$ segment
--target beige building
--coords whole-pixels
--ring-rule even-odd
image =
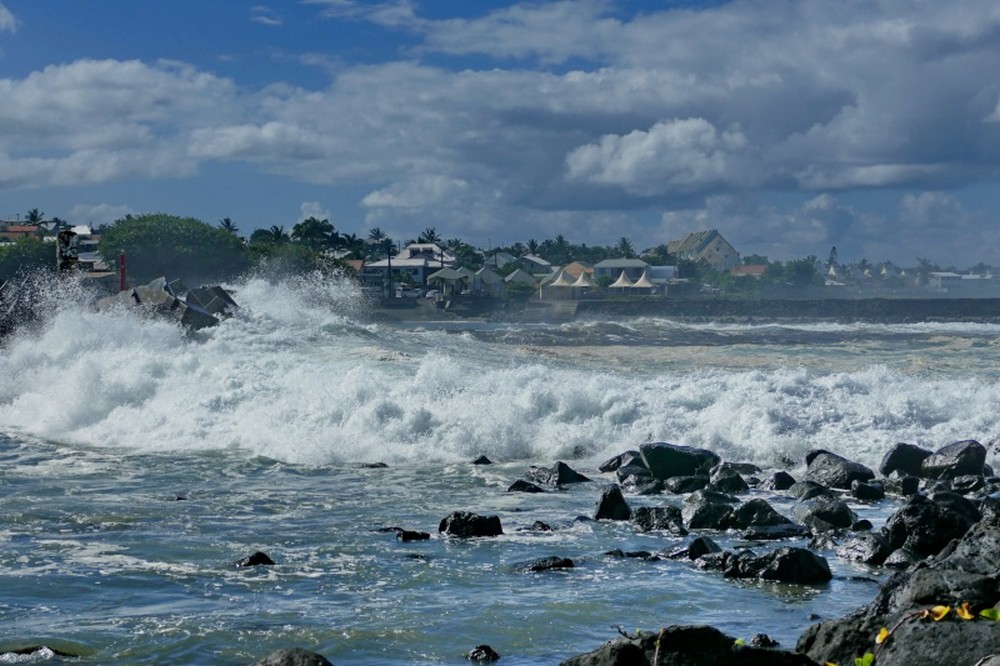
[[[738,264],[740,260],[739,254],[729,242],[725,240],[717,230],[712,230],[689,233],[683,239],[668,242],[668,252],[679,259],[705,262],[714,269],[721,271],[728,271]]]

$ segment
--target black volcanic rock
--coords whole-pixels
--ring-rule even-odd
[[[610,485],[604,489],[597,505],[594,518],[597,520],[630,520],[632,512],[621,491],[620,487],[616,485]]]
[[[853,480],[868,481],[875,478],[874,471],[865,466],[825,450],[814,450],[807,455],[807,466],[806,479],[821,484],[830,488],[849,489]]]
[[[563,485],[576,483],[589,482],[589,478],[573,469],[565,463],[560,461],[556,463],[550,468],[542,468],[535,466],[531,466],[527,475],[530,480],[540,485]]]
[[[501,522],[498,516],[483,516],[470,512],[458,511],[450,514],[440,522],[438,531],[460,538],[485,537],[491,537],[503,534]]]
[[[282,649],[274,652],[262,659],[254,662],[248,666],[332,666],[334,665],[320,654],[301,648],[293,648],[289,649]]]
[[[952,479],[965,475],[983,475],[986,456],[986,448],[976,440],[962,440],[945,446],[923,460],[921,467],[921,475],[926,478],[933,479]]]
[[[666,479],[677,476],[705,475],[721,461],[718,455],[708,450],[662,442],[642,444],[640,448],[640,453],[646,465],[657,479]]]
[[[275,565],[275,562],[266,554],[260,551],[254,553],[235,562],[234,565],[237,567],[264,566]]]
[[[933,452],[911,444],[905,443],[897,443],[890,451],[886,453],[881,462],[879,468],[880,473],[884,476],[888,476],[894,472],[899,472],[912,476],[921,476],[921,463]]]

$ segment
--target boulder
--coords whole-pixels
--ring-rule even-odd
[[[800,500],[810,499],[818,496],[835,497],[836,495],[830,489],[823,485],[812,481],[804,480],[793,484],[787,488],[787,494],[790,496]]]
[[[489,465],[493,464],[491,460],[485,455],[481,455],[472,461],[472,465]]]
[[[572,469],[570,466],[563,462],[559,461],[550,468],[542,468],[535,466],[531,466],[527,475],[530,480],[540,485],[552,485],[559,486],[569,484],[585,482],[590,482],[589,478]]]
[[[705,475],[713,467],[720,462],[719,456],[709,450],[661,442],[643,444],[640,448],[640,453],[645,464],[652,472],[655,477],[662,480],[677,476]]]
[[[254,662],[248,666],[333,666],[333,664],[321,655],[302,648],[291,648],[278,650],[260,660]]]
[[[682,516],[685,526],[689,529],[705,529],[724,530],[729,523],[729,518],[733,511],[732,503],[721,499],[718,493],[699,491],[690,495],[685,501],[682,510]]]
[[[762,580],[799,584],[819,584],[828,582],[832,577],[827,561],[822,557],[805,548],[793,547],[783,547],[759,557],[748,551],[740,552],[728,562],[723,573],[726,578],[754,578]]]
[[[911,496],[919,493],[920,482],[919,478],[915,476],[902,476],[883,480],[883,484],[887,492],[895,495],[904,496]]]
[[[598,466],[598,470],[603,473],[607,473],[616,471],[621,467],[637,461],[640,465],[643,465],[640,453],[635,450],[628,450],[602,463]]]
[[[692,560],[697,560],[702,557],[711,553],[721,553],[722,550],[713,540],[706,536],[697,536],[687,546],[682,549],[673,551],[669,553],[663,552],[669,559],[677,559],[686,558]]]
[[[440,522],[438,531],[443,532],[450,536],[462,538],[483,537],[491,537],[503,534],[501,522],[498,516],[482,516],[471,512],[457,511],[450,514]]]
[[[275,562],[266,554],[260,551],[258,551],[233,563],[237,567],[266,566],[275,565]]]
[[[632,513],[631,509],[622,494],[620,487],[616,485],[610,485],[604,489],[598,502],[594,517],[597,520],[630,520]]]
[[[400,529],[397,532],[397,541],[406,542],[428,540],[430,539],[430,534],[426,532]]]
[[[507,488],[507,492],[516,492],[539,493],[545,492],[542,488],[535,484],[523,479],[518,479]]]
[[[759,526],[767,526],[790,525],[792,521],[778,512],[765,500],[761,498],[754,498],[739,506],[729,515],[727,527],[734,529],[746,529]]]
[[[953,539],[962,536],[972,524],[971,520],[943,504],[939,504],[924,496],[916,495],[909,498],[906,503],[887,520],[885,528],[887,537],[893,549],[905,548],[919,557],[926,557],[936,554]]]
[[[657,507],[640,507],[633,510],[631,519],[641,532],[660,531],[666,531],[679,536],[687,535],[688,531],[684,528],[682,514],[679,507],[670,505]]]
[[[872,566],[882,566],[893,550],[887,538],[880,533],[869,533],[851,534],[837,549],[837,556],[844,559],[861,563]]]
[[[926,478],[933,479],[952,479],[959,476],[968,475],[983,475],[987,452],[985,447],[976,440],[962,440],[945,446],[923,460],[921,467],[921,475]]]
[[[894,628],[892,636],[880,651],[876,663],[880,666],[929,666],[943,664],[979,664],[996,653],[1000,640],[1000,623],[979,620],[963,621],[955,617],[955,612],[940,622],[920,618],[921,611],[937,605],[956,607],[967,601],[975,614],[981,608],[995,607],[1000,600],[1000,567],[995,554],[1000,551],[1000,528],[980,524],[972,528],[933,558],[924,560],[892,577],[882,586],[872,602],[843,618],[819,623],[810,627],[799,639],[796,649],[816,660],[844,664],[853,663],[854,657],[874,649],[874,638],[882,627]]]
[[[824,496],[819,496],[797,503],[793,510],[793,514],[797,521],[808,526],[818,533],[838,529],[849,529],[857,520],[857,514],[842,500]]]
[[[768,490],[783,491],[792,487],[796,482],[794,478],[786,472],[782,471],[778,471],[763,480],[760,487]]]
[[[657,661],[658,666],[791,666],[818,666],[814,661],[802,655],[786,651],[760,647],[737,645],[735,638],[709,626],[689,626],[671,625],[659,631],[645,632],[634,638],[621,638],[612,641],[589,653],[576,656],[562,662],[559,666],[647,666]]]
[[[851,496],[862,501],[873,502],[881,501],[885,496],[885,489],[881,482],[876,481],[866,482],[856,480],[851,483]]]
[[[500,656],[497,652],[492,649],[489,645],[483,644],[476,647],[468,653],[466,654],[466,658],[471,661],[482,662],[491,662],[499,660]]]
[[[738,471],[731,467],[727,467],[724,462],[714,468],[709,478],[709,488],[722,492],[737,494],[743,494],[749,492],[749,486]]]
[[[807,455],[807,464],[806,479],[821,484],[830,488],[849,489],[853,480],[868,481],[875,478],[874,472],[866,466],[825,450],[816,450]]]
[[[708,476],[702,475],[695,475],[693,476],[682,476],[672,477],[662,481],[664,490],[676,494],[685,494],[695,492],[703,489],[707,487],[710,480]]]
[[[514,566],[514,570],[522,572],[540,572],[558,569],[574,568],[574,563],[571,559],[557,556],[549,556],[551,557],[539,558],[531,561],[518,564]]]
[[[933,453],[918,446],[906,443],[898,443],[884,455],[879,467],[880,472],[884,477],[897,472],[912,476],[921,476],[921,463]]]

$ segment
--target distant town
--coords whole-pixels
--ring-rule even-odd
[[[111,290],[129,280],[144,280],[162,275],[190,281],[228,279],[248,270],[288,273],[338,271],[357,279],[368,293],[391,306],[395,300],[424,299],[445,308],[465,300],[489,298],[504,301],[576,301],[594,299],[711,298],[721,296],[733,298],[1000,297],[1000,280],[994,277],[992,267],[982,264],[962,270],[938,266],[931,259],[919,258],[907,268],[888,262],[840,262],[834,246],[825,257],[812,256],[781,262],[757,255],[744,256],[716,229],[693,230],[682,237],[639,251],[623,236],[614,247],[575,244],[561,236],[540,241],[531,239],[499,248],[480,249],[458,239],[443,240],[432,226],[407,241],[393,240],[376,227],[363,238],[339,232],[328,220],[311,217],[287,230],[277,225],[241,236],[237,225],[227,217],[213,225],[195,219],[162,214],[128,216],[112,224],[96,228],[45,216],[35,208],[21,219],[0,221],[0,283],[12,283],[40,270],[73,270]]]

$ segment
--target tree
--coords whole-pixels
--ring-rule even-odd
[[[44,213],[37,208],[33,208],[27,212],[25,220],[27,224],[39,224],[44,221]]]
[[[439,243],[441,242],[441,237],[434,227],[428,227],[417,237],[417,242],[422,244]]]
[[[535,255],[539,252],[539,244],[537,240],[533,239],[529,239],[526,245],[527,250],[530,254]]]
[[[45,242],[38,238],[32,237],[25,237],[19,239],[10,245],[0,246],[0,283],[11,279],[23,277],[31,273],[46,269],[55,270],[56,262],[54,244]]]
[[[303,244],[316,251],[331,248],[339,242],[340,238],[333,225],[326,219],[320,220],[315,217],[310,217],[298,223],[292,229],[291,238],[293,242]]]
[[[219,228],[235,236],[238,235],[239,228],[230,218],[226,217],[221,220],[219,224]]]
[[[621,256],[627,258],[634,258],[636,255],[632,242],[626,237],[621,237],[618,242],[615,248],[616,252]]]
[[[289,234],[285,231],[283,226],[273,225],[268,229],[257,229],[250,235],[250,244],[260,243],[279,244],[290,242]]]
[[[247,266],[247,257],[240,239],[225,231],[194,218],[157,213],[127,217],[117,221],[102,233],[98,250],[108,263],[116,261],[120,251],[124,251],[128,261],[129,272],[140,281],[162,276],[170,279],[179,278],[192,283],[232,278]]]

